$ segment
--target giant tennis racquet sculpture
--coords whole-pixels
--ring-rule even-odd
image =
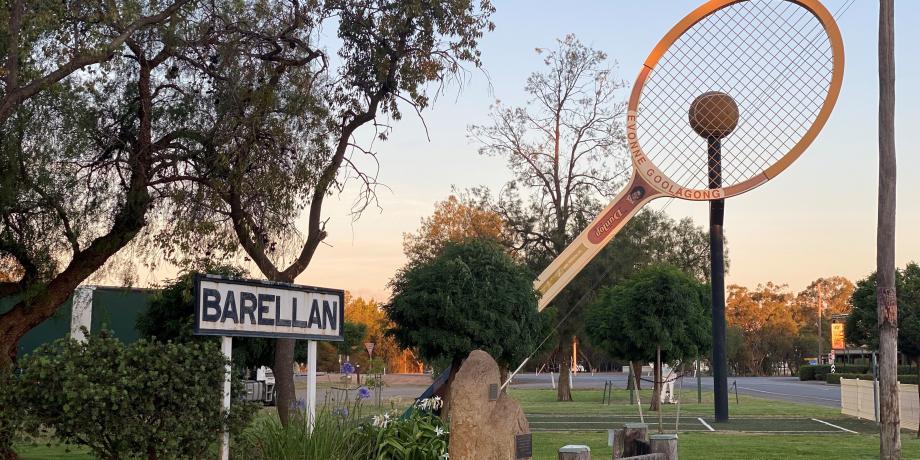
[[[817,0],[711,0],[688,15],[666,34],[644,62],[629,99],[627,115],[627,143],[635,171],[626,187],[560,255],[539,276],[534,286],[542,295],[538,305],[542,311],[590,260],[605,246],[641,207],[656,198],[671,197],[692,200],[719,200],[744,193],[764,183],[782,172],[805,151],[826,123],[839,94],[844,66],[843,44],[838,27],[829,11]]]

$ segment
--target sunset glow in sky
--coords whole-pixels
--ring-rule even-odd
[[[487,123],[488,108],[496,98],[509,105],[523,105],[526,76],[543,68],[534,48],[555,46],[555,40],[573,32],[582,42],[605,52],[618,63],[618,76],[631,83],[649,51],[674,23],[698,5],[702,0],[540,2],[496,0],[495,31],[483,37],[481,46],[484,71],[471,69],[461,89],[455,85],[437,99],[424,115],[430,141],[420,120],[407,111],[387,142],[378,143],[382,187],[378,190],[380,209],[371,208],[354,223],[349,215],[353,194],[329,199],[325,213],[330,218],[328,244],[321,245],[308,270],[296,280],[300,283],[346,289],[357,295],[386,299],[388,281],[403,263],[402,234],[416,230],[422,217],[431,214],[434,202],[445,199],[454,187],[461,189],[484,185],[496,190],[510,177],[503,160],[479,156],[476,145],[466,138],[467,125]],[[808,151],[784,173],[760,188],[726,202],[725,229],[731,265],[726,282],[750,285],[770,281],[789,284],[796,292],[818,277],[842,275],[855,280],[874,270],[877,172],[877,1],[857,0],[838,20],[844,39],[847,60],[842,93],[828,124]],[[899,2],[896,14],[897,86],[898,212],[897,264],[902,267],[908,260],[920,260],[920,156],[915,146],[920,145],[920,88],[907,82],[917,81],[919,64],[915,58],[920,33],[914,25],[920,16],[920,2]],[[708,223],[707,203],[662,199],[650,204],[676,218],[690,216],[700,225]],[[168,272],[140,273],[140,284],[162,281]],[[827,9],[835,13],[848,0],[826,0]]]

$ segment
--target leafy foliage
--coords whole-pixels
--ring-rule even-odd
[[[652,399],[652,409],[657,411],[662,378],[661,369],[656,363],[659,349],[662,363],[670,361],[682,361],[695,358],[707,352],[711,342],[711,319],[709,315],[709,295],[705,286],[673,266],[655,265],[642,270],[635,275],[616,285],[603,289],[588,310],[585,325],[586,332],[592,343],[608,352],[612,356],[620,357],[631,361],[656,362],[654,391],[655,395]]]
[[[101,458],[198,458],[206,456],[225,426],[233,432],[248,424],[255,408],[250,404],[239,401],[233,403],[230,415],[222,414],[221,405],[223,390],[225,359],[217,347],[207,343],[174,344],[140,340],[127,346],[105,333],[91,335],[85,344],[69,339],[61,339],[41,347],[22,361],[23,373],[13,387],[20,404],[27,408],[32,423],[54,428],[56,436],[65,442],[87,446]],[[242,385],[234,379],[234,393],[238,395]]]
[[[365,424],[363,432],[373,447],[373,452],[370,458],[374,460],[416,460],[443,459],[448,450],[449,435],[446,423],[439,417],[428,411],[413,407],[402,416],[398,418],[387,415],[375,417],[373,424]]]
[[[24,408],[20,402],[15,399],[16,392],[12,390],[15,383],[13,374],[7,369],[0,369],[0,388],[4,389],[0,394],[0,459],[16,459],[12,447],[13,441],[25,422],[25,414]]]
[[[393,294],[391,301],[383,307],[394,324],[391,332],[401,346],[408,348],[417,348],[421,357],[430,362],[448,362],[465,358],[471,350],[482,349],[490,354],[502,367],[514,367],[535,348],[543,330],[543,321],[536,308],[536,294],[533,289],[531,273],[523,266],[512,259],[495,242],[480,240],[469,240],[461,243],[448,243],[436,257],[430,260],[411,263],[399,271],[391,283]]]
[[[920,364],[920,265],[912,261],[902,269],[895,271],[895,283],[898,305],[898,351]],[[876,285],[876,274],[873,273],[858,282],[852,296],[852,310],[845,323],[845,335],[848,342],[857,345],[863,345],[877,350],[878,344],[878,331]]]
[[[393,337],[386,334],[387,330],[392,327],[392,323],[387,317],[380,304],[373,299],[365,299],[361,297],[353,297],[346,291],[346,302],[345,311],[346,317],[349,321],[362,324],[366,327],[366,333],[362,341],[374,343],[374,360],[378,365],[378,373],[383,373],[384,367],[392,373],[409,373],[418,371],[417,360],[411,351],[400,348]],[[352,361],[361,365],[364,370],[372,367],[365,352],[359,352],[351,356]]]
[[[786,290],[786,285],[777,285],[769,282],[754,289],[733,285],[729,286],[726,307],[727,322],[739,331],[744,345],[746,362],[736,362],[732,364],[744,374],[764,375],[769,374],[774,365],[790,361],[794,355],[794,342],[798,332],[798,326],[793,319],[791,305],[794,296]]]
[[[371,448],[361,435],[361,426],[364,421],[357,402],[347,411],[338,410],[335,414],[327,407],[317,410],[314,425],[311,430],[308,412],[301,410],[293,410],[288,425],[282,425],[278,419],[270,415],[261,416],[241,434],[234,448],[241,458],[260,460],[289,460],[312,459],[347,460],[369,458]]]
[[[672,266],[656,265],[643,270],[619,284],[603,289],[587,312],[586,330],[593,343],[604,348],[612,355],[632,360],[653,361],[660,346],[663,361],[691,359],[709,351],[711,339],[711,327],[708,306],[708,296],[706,286]]]
[[[420,227],[416,233],[403,234],[403,253],[411,260],[431,259],[449,242],[455,242],[470,238],[492,239],[507,245],[511,243],[501,216],[495,212],[487,209],[487,203],[472,202],[469,196],[458,197],[451,194],[446,200],[436,203],[434,211],[431,216],[422,219]]]

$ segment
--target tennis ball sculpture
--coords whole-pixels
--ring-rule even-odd
[[[716,91],[700,94],[691,104],[689,111],[689,121],[692,128],[699,135],[706,138],[716,138],[721,139],[727,137],[737,126],[739,114],[738,106],[730,95]]]

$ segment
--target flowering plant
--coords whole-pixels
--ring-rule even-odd
[[[370,443],[374,448],[372,458],[379,460],[389,459],[396,460],[439,459],[448,459],[448,451],[449,433],[443,421],[438,417],[427,411],[419,409],[417,404],[400,418],[388,412],[374,417],[364,427],[364,434],[373,438]],[[439,404],[441,400],[433,401],[434,397],[425,400],[428,406]]]

